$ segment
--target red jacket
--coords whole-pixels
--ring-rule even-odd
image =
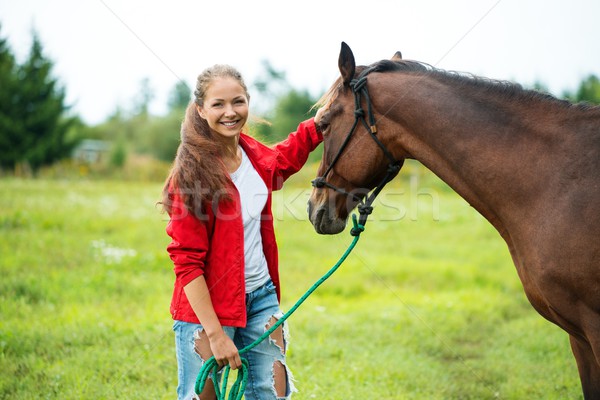
[[[174,264],[175,279],[174,290],[170,309],[173,319],[194,323],[200,322],[190,305],[183,289],[187,284],[199,276],[204,275],[209,289],[213,306],[222,325],[227,326],[244,327],[246,322],[243,226],[239,195],[232,182],[229,182],[234,201],[220,202],[216,210],[209,206],[205,208],[205,215],[202,221],[183,206],[181,199],[175,195],[169,222],[166,230],[172,241],[166,248]],[[317,132],[313,118],[300,123],[296,132],[290,134],[286,140],[272,147],[268,147],[249,136],[241,134],[239,143],[247,154],[254,167],[265,183],[269,193],[261,219],[261,232],[263,248],[271,278],[277,289],[277,294],[280,298],[280,285],[278,269],[278,255],[271,208],[272,198],[272,191],[280,189],[287,178],[299,171],[306,161],[310,152],[314,150],[322,140],[321,134]]]

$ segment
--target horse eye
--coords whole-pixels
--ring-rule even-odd
[[[325,133],[328,128],[329,128],[330,124],[330,112],[328,109],[322,116],[320,121],[319,122],[319,128],[322,133]]]

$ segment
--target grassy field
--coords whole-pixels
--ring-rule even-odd
[[[294,399],[582,399],[576,368],[565,333],[539,316],[527,302],[504,242],[487,222],[436,178],[412,165],[383,193],[354,252],[331,279],[323,284],[290,319],[291,343],[288,361],[300,391]],[[176,385],[176,366],[170,316],[168,310],[173,279],[172,266],[166,252],[165,217],[156,206],[162,184],[152,183],[2,179],[0,185],[0,399],[173,399]],[[353,239],[347,231],[337,236],[318,236],[308,221],[305,209],[314,165],[293,178],[273,199],[280,252],[284,308],[288,308],[337,260]]]

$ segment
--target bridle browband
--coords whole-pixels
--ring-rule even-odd
[[[396,176],[400,169],[402,164],[397,160],[393,156],[378,138],[375,118],[373,114],[371,102],[367,87],[367,75],[375,69],[371,67],[362,71],[357,78],[353,79],[349,84],[353,91],[355,99],[355,120],[350,130],[332,162],[321,177],[315,178],[312,182],[313,187],[318,189],[326,187],[345,195],[351,197],[359,203],[357,207],[360,215],[358,225],[351,229],[352,236],[358,236],[364,229],[368,216],[372,213],[373,209],[372,204],[385,185],[389,182]],[[359,121],[361,122],[377,145],[381,148],[384,154],[389,161],[388,168],[386,174],[365,201],[357,195],[331,184],[326,181],[327,176],[341,156],[344,150],[350,141],[351,137],[358,125]],[[364,96],[367,107],[368,117],[368,123],[364,111],[361,107],[361,95]]]

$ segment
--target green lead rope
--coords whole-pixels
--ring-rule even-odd
[[[352,234],[354,238],[348,248],[335,265],[312,286],[294,305],[290,310],[286,313],[269,329],[265,333],[252,343],[239,351],[240,355],[250,350],[259,344],[287,320],[314,291],[336,271],[352,251],[359,239],[360,233],[364,231],[364,225],[358,224],[356,215],[352,214],[353,225]],[[203,390],[207,380],[211,374],[216,395],[218,400],[226,400],[226,391],[228,379],[230,371],[230,365],[226,366],[223,373],[222,391],[218,376],[219,367],[216,360],[213,356],[205,362],[197,377],[195,385],[195,392],[198,396]],[[246,388],[248,373],[248,360],[241,356],[242,366],[238,371],[236,380],[232,386],[229,393],[228,400],[241,400]]]

